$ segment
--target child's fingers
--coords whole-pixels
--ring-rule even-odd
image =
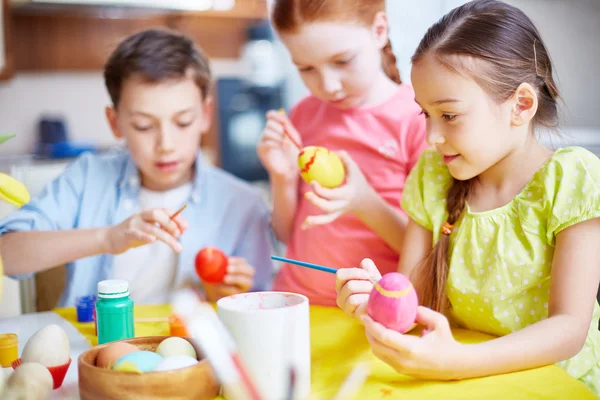
[[[238,294],[241,292],[239,287],[231,285],[221,284],[215,284],[217,285],[209,284],[205,283],[204,286],[205,284],[206,289],[215,292],[218,296],[219,297],[225,297],[233,295]]]
[[[372,260],[368,258],[366,258],[361,261],[360,268],[364,270],[368,273],[368,277],[371,278],[377,278],[377,279],[381,278],[381,274]]]
[[[266,145],[270,145],[274,147],[281,147],[284,141],[284,137],[275,133],[271,131],[265,131],[261,139],[261,145],[265,146]]]
[[[285,119],[285,115],[278,110],[268,110],[266,114],[266,118],[269,119],[283,120],[284,117]]]
[[[300,135],[286,114],[278,111],[268,111],[267,114],[267,118],[269,121],[273,121],[281,125],[283,129],[289,135],[299,144],[301,144],[301,137]]]
[[[279,138],[283,137],[285,133],[283,123],[270,119],[272,120],[268,120],[266,124],[265,123],[264,134],[269,133],[274,138],[280,137]]]
[[[368,281],[370,277],[367,271],[361,268],[339,268],[336,273],[336,291],[339,293],[342,287],[348,282],[352,280],[361,280]]]
[[[181,235],[181,232],[178,225],[175,221],[170,218],[170,214],[164,209],[151,209],[149,210],[145,210],[140,214],[143,220],[149,223],[158,223],[163,230],[167,232],[172,236],[177,237]]]
[[[346,301],[353,305],[358,306],[363,301],[368,301],[368,298],[373,288],[373,284],[369,281],[359,280],[351,280],[344,285],[341,289],[338,296],[342,299],[346,299]]]
[[[411,354],[414,347],[421,339],[411,335],[404,335],[399,332],[386,328],[381,324],[374,321],[369,315],[360,316],[364,325],[366,333],[370,335],[372,339],[387,348],[391,350],[393,349],[402,353],[397,355],[399,360]]]
[[[228,267],[227,272],[230,274],[237,274],[249,276],[254,276],[256,270],[248,263],[246,259],[239,257],[232,256],[228,258]]]
[[[176,218],[168,217],[171,221],[175,222],[181,232],[182,232],[189,228],[189,223],[185,217],[184,217],[180,214],[174,217]],[[170,216],[171,216],[177,211],[173,212],[170,211],[170,210],[166,213]]]
[[[182,245],[171,235],[168,232],[153,224],[146,222],[141,226],[141,230],[146,233],[155,236],[159,240],[163,242],[172,248],[175,252],[179,253],[182,249]]]
[[[360,169],[360,167],[356,163],[346,151],[338,151],[340,152],[336,152],[336,153],[340,158],[344,164],[347,174],[350,174],[352,170]]]
[[[270,110],[266,113],[266,117],[268,121],[273,121],[278,123],[282,125],[286,123],[286,121],[289,121],[288,117],[283,113],[278,110]]]
[[[315,193],[320,197],[329,200],[340,200],[347,199],[350,195],[350,188],[346,185],[336,188],[326,188],[322,187],[319,183],[315,181],[311,181],[310,185]]]
[[[327,213],[331,213],[344,210],[347,205],[347,200],[328,200],[323,198],[319,196],[313,192],[306,192],[305,196],[311,203]]]
[[[310,216],[306,218],[301,228],[303,229],[307,229],[314,226],[329,224],[335,220],[343,214],[343,211],[337,211],[332,213],[314,216]]]
[[[248,291],[252,287],[253,283],[253,277],[245,275],[231,274],[227,274],[225,277],[223,282],[228,285],[235,286],[239,288],[242,292]]]
[[[338,296],[338,306],[348,315],[354,317],[358,317],[363,314],[367,304],[369,296],[365,294],[354,294],[348,297]]]
[[[157,239],[155,235],[150,234],[138,229],[132,229],[125,233],[129,239],[134,241],[136,247],[145,244],[153,243]]]

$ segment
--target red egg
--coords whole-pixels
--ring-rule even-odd
[[[387,328],[403,333],[410,329],[415,322],[418,304],[418,300],[416,292],[409,279],[402,274],[396,272],[392,272],[384,275],[375,285],[371,292],[367,306],[367,313],[373,320],[382,324]]]
[[[198,275],[204,282],[211,283],[221,283],[227,273],[228,259],[224,253],[218,249],[213,247],[207,247],[198,252],[195,259],[195,268]]]

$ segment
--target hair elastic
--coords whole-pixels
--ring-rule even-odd
[[[441,233],[448,236],[451,234],[453,229],[453,225],[449,224],[446,220],[442,226],[441,229]]]

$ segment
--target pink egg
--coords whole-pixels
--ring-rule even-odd
[[[375,285],[371,292],[367,306],[367,313],[372,319],[388,328],[403,333],[407,331],[414,324],[416,316],[418,304],[418,300],[416,292],[409,279],[402,274],[396,272],[392,272],[384,275]]]

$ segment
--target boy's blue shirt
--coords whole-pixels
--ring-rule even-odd
[[[274,238],[270,226],[270,211],[257,189],[228,173],[204,162],[199,150],[196,159],[192,191],[186,208],[182,214],[191,225],[179,239],[184,248],[179,255],[175,283],[176,287],[189,279],[197,280],[194,264],[196,253],[205,246],[217,246],[229,256],[244,257],[256,270],[253,290],[264,290],[270,287],[273,269],[270,257],[273,251]],[[48,231],[114,226],[130,217],[137,203],[140,181],[139,173],[127,150],[116,154],[84,154],[67,166],[62,174],[46,186],[38,196],[0,222],[0,235],[6,232],[35,230]],[[99,280],[111,279],[113,256],[108,253],[77,260],[67,265],[67,283],[57,306],[74,306],[76,297],[96,293]]]

